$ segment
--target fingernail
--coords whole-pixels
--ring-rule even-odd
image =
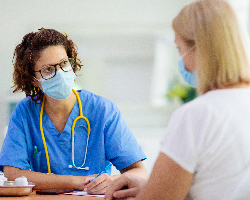
[[[84,187],[84,191],[87,191],[89,189],[85,188]]]

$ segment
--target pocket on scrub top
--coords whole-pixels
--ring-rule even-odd
[[[33,162],[34,171],[39,172],[41,171],[41,151],[37,152],[39,153],[34,154],[34,164]]]

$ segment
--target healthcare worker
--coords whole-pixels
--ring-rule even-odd
[[[14,91],[24,91],[27,97],[20,101],[16,106],[11,116],[6,137],[3,144],[0,156],[0,164],[3,168],[5,176],[10,180],[23,176],[27,177],[28,181],[37,183],[36,189],[65,188],[71,188],[80,190],[84,189],[91,194],[104,194],[107,186],[114,178],[110,176],[110,169],[106,168],[111,163],[122,173],[127,172],[147,179],[147,172],[142,162],[146,157],[122,117],[117,107],[109,100],[85,90],[78,91],[72,90],[77,71],[81,68],[75,44],[65,35],[55,30],[43,28],[39,31],[26,34],[21,43],[17,45],[14,55]],[[97,174],[104,171],[108,173],[104,173],[91,181]]]
[[[173,21],[173,27],[175,34],[175,42],[180,53],[179,64],[180,72],[186,82],[197,89],[201,95],[195,99],[183,105],[174,112],[169,122],[161,144],[160,153],[148,181],[138,178],[126,173],[114,181],[108,186],[105,199],[109,200],[122,197],[130,197],[137,200],[163,200],[167,199],[182,200],[186,199],[199,200],[227,200],[236,199],[245,200],[250,199],[250,191],[249,187],[250,179],[250,85],[250,66],[245,45],[248,38],[243,38],[234,11],[226,0],[197,0],[183,8]],[[119,190],[127,186],[127,190]]]

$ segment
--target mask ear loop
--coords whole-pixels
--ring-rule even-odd
[[[187,51],[183,54],[180,56],[183,58],[189,53],[197,46],[195,45],[192,47]]]

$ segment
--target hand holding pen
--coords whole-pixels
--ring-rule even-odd
[[[111,168],[112,164],[110,163],[104,170],[99,173],[91,180],[87,183],[84,189],[84,191],[88,192],[88,194],[105,194],[106,189],[108,184],[112,181],[112,179],[107,173],[107,171]]]
[[[97,174],[97,176],[93,179],[92,179],[91,183],[93,181],[102,174],[104,173],[108,173],[106,172],[111,168],[112,164],[111,163],[107,166],[106,167],[104,170]]]

